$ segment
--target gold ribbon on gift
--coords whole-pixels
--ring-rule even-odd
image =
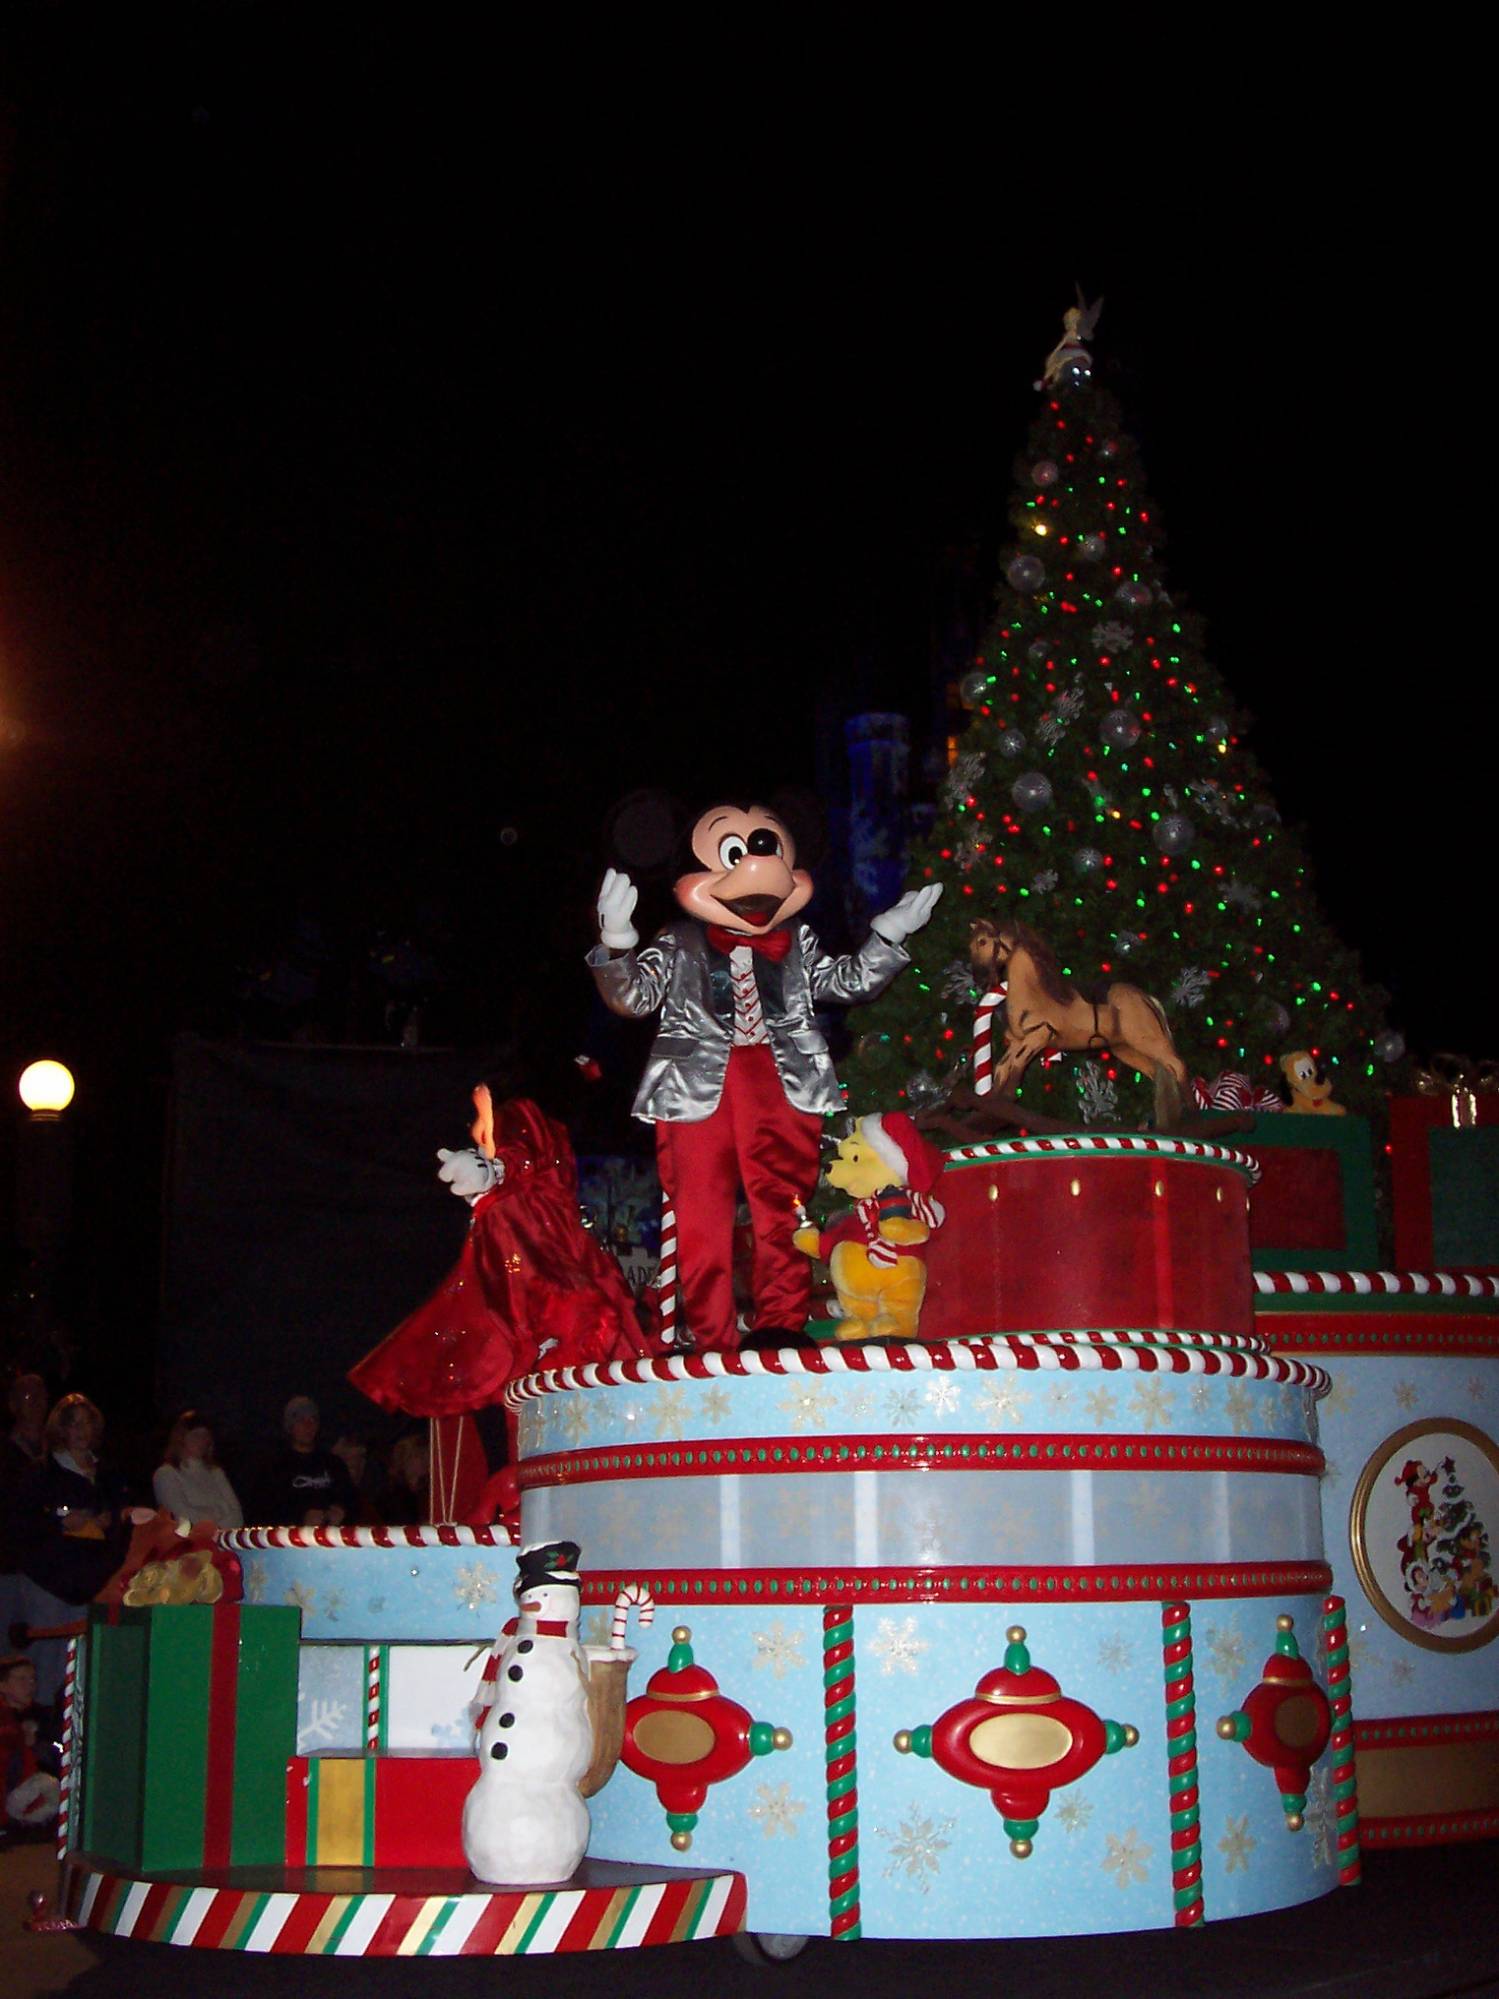
[[[1457,1128],[1469,1128],[1478,1125],[1478,1095],[1499,1093],[1499,1062],[1490,1060],[1476,1063],[1469,1057],[1451,1053],[1437,1053],[1432,1056],[1429,1068],[1416,1071],[1415,1088],[1419,1094],[1443,1099],[1450,1104],[1452,1125]]]

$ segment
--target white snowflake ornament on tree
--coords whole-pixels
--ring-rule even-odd
[[[1075,1073],[1075,1083],[1082,1122],[1087,1126],[1116,1122],[1118,1115],[1118,1099],[1117,1086],[1100,1064],[1090,1062],[1079,1065]]]
[[[982,752],[973,751],[960,754],[950,767],[941,787],[941,802],[945,809],[953,813],[963,806],[979,784],[985,767],[985,758]]]
[[[1170,990],[1169,996],[1172,1006],[1187,1008],[1198,1007],[1211,989],[1211,978],[1203,967],[1189,966],[1182,969]]]

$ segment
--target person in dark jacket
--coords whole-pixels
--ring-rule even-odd
[[[351,1521],[355,1508],[355,1495],[346,1465],[334,1452],[317,1444],[321,1420],[316,1403],[308,1396],[295,1396],[287,1403],[282,1420],[286,1441],[267,1468],[257,1507],[258,1525],[339,1526]]]
[[[130,1530],[122,1484],[99,1460],[105,1422],[97,1406],[81,1394],[68,1394],[54,1407],[46,1422],[46,1456],[24,1476],[17,1493],[15,1524],[22,1585],[22,1616],[29,1628],[45,1628],[74,1623],[123,1561]],[[50,1706],[61,1682],[67,1642],[59,1638],[31,1641],[27,1648],[37,1668],[39,1699]]]

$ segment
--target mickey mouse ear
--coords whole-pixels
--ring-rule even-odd
[[[776,792],[764,802],[787,826],[795,842],[797,866],[812,870],[823,860],[827,847],[825,807],[812,791],[798,787],[787,787]]]
[[[627,795],[612,807],[604,823],[604,844],[613,861],[631,871],[650,871],[664,868],[672,857],[681,822],[680,810],[669,794],[657,788],[641,788]]]

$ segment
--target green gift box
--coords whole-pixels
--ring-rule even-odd
[[[300,1613],[296,1607],[222,1604],[127,1609],[91,1606],[81,1680],[84,1696],[80,1783],[82,1845],[92,1854],[144,1871],[282,1864],[285,1845],[285,1769],[295,1751]]]

